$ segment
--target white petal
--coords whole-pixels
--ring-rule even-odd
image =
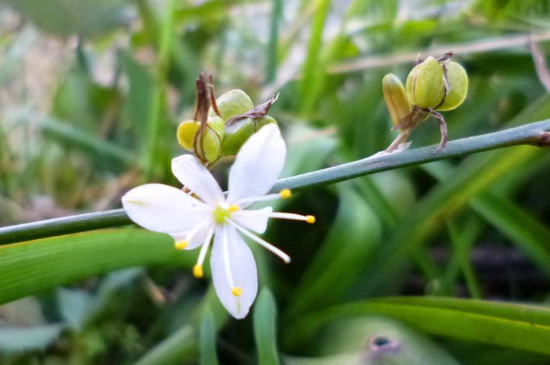
[[[256,266],[254,258],[251,251],[239,234],[232,226],[227,225],[223,226],[217,226],[211,257],[211,268],[215,290],[221,302],[231,315],[238,319],[242,319],[247,315],[252,304],[256,296],[258,287]],[[231,281],[227,274],[228,270],[225,266],[228,263],[234,286],[242,288],[242,294],[236,297],[232,292]],[[224,249],[227,249],[227,254],[228,260],[224,260]]]
[[[129,217],[137,224],[149,230],[158,232],[169,233],[188,230],[210,215],[210,208],[200,201],[186,194],[180,190],[166,185],[158,184],[147,184],[135,188],[126,193],[122,198],[122,203],[125,210]]]
[[[269,218],[269,214],[273,211],[271,207],[267,207],[257,210],[240,210],[235,212],[231,214],[231,219],[240,225],[248,229],[260,234],[264,233],[267,227],[267,223]]]
[[[191,250],[196,248],[202,245],[205,241],[209,232],[213,225],[212,219],[207,218],[207,222],[199,222],[200,227],[195,227],[189,230],[172,233],[171,234],[175,241],[176,242],[188,241],[188,245],[183,250]],[[199,228],[193,234],[190,238],[189,235],[195,228]]]
[[[212,205],[216,204],[225,200],[221,189],[212,175],[200,162],[197,158],[191,155],[183,155],[172,159],[172,172],[182,184],[202,199],[205,203]]]
[[[229,175],[228,201],[231,202],[244,198],[261,196],[267,193],[273,186],[280,174],[284,164],[286,153],[286,147],[279,130],[277,126],[273,124],[268,124],[250,137],[243,145],[237,155]]]

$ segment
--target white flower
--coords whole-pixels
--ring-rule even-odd
[[[315,217],[273,212],[271,207],[255,210],[245,209],[252,203],[290,196],[290,190],[286,189],[277,194],[268,194],[282,170],[286,153],[286,147],[279,130],[274,124],[265,126],[247,140],[237,155],[229,174],[229,185],[226,197],[209,171],[193,155],[182,155],[172,160],[172,172],[190,193],[163,184],[147,184],[133,189],[123,196],[122,201],[124,208],[131,219],[146,229],[169,234],[174,237],[176,248],[188,250],[202,246],[193,272],[196,277],[203,277],[203,264],[211,241],[214,236],[211,258],[211,268],[215,289],[222,303],[233,317],[240,319],[245,317],[257,294],[257,273],[255,261],[251,251],[240,235],[246,236],[272,252],[288,263],[291,258],[282,251],[259,237],[252,232],[265,233],[268,218],[278,218],[298,220],[314,223]]]

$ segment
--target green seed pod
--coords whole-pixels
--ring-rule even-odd
[[[188,151],[193,151],[193,144],[195,136],[200,127],[200,122],[192,120],[182,121],[178,127],[177,132],[177,138],[179,145],[183,148]]]
[[[455,62],[449,62],[446,67],[447,67],[447,78],[450,89],[448,94],[444,102],[437,110],[444,111],[451,110],[456,108],[462,104],[466,97],[468,89],[468,76],[464,68],[459,64]]]
[[[239,89],[233,89],[223,94],[215,100],[221,115],[221,117],[225,122],[231,118],[244,113],[248,111],[254,107],[252,101],[248,95],[243,91]],[[210,108],[208,116],[210,119],[217,115],[213,109],[214,108]]]
[[[224,156],[227,155],[233,155],[237,154],[241,147],[251,135],[265,125],[271,123],[277,124],[276,120],[270,116],[267,115],[263,117],[256,119],[256,123],[254,123],[254,119],[250,118],[239,120],[232,124],[225,127],[225,136],[224,136],[220,155]]]
[[[385,101],[394,125],[396,126],[403,120],[411,115],[412,111],[412,107],[405,90],[399,78],[392,74],[387,74],[383,80],[383,92]]]
[[[196,147],[200,150],[195,152],[198,156],[203,157],[209,162],[213,163],[219,158],[221,149],[222,142],[224,138],[225,130],[224,132],[225,125],[224,121],[220,117],[216,117],[209,119],[207,123],[208,127],[204,129],[201,138],[201,140],[197,142],[201,144]]]
[[[414,67],[407,77],[406,86],[406,91],[409,98],[413,104],[423,108],[437,108],[445,96],[445,89],[443,67],[436,59],[430,56],[420,64]]]

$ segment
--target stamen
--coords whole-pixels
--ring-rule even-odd
[[[193,276],[196,278],[202,278],[204,275],[203,266],[201,265],[196,264],[193,268]]]
[[[234,205],[230,205],[228,208],[228,211],[231,212],[235,212],[239,210],[239,206],[235,204],[232,204]]]
[[[252,203],[261,202],[280,199],[285,197],[286,196],[282,196],[282,192],[278,193],[274,193],[256,197],[251,197],[240,199],[234,202],[234,204],[237,204],[242,207],[248,205]]]
[[[176,241],[174,244],[175,248],[179,250],[183,250],[184,249],[189,245],[189,241],[185,240],[181,241]]]
[[[238,297],[242,295],[242,291],[243,291],[241,287],[233,287],[231,290],[233,295],[237,297]]]
[[[277,212],[273,212],[268,215],[271,218],[275,218],[293,220],[305,221],[306,222],[312,224],[316,222],[315,216],[311,215],[302,215],[291,213]]]
[[[290,189],[282,189],[279,194],[280,194],[280,197],[284,199],[289,198],[290,198],[292,194]]]
[[[208,232],[202,245],[196,265],[194,265],[193,270],[193,275],[197,278],[202,278],[204,273],[203,270],[203,266],[206,255],[208,251],[209,246],[214,230],[214,226],[212,226]],[[200,268],[200,273],[199,270],[199,266]]]
[[[234,226],[238,230],[246,236],[250,238],[259,244],[279,257],[286,263],[290,263],[291,259],[287,254],[278,248],[257,236],[235,222],[227,218],[227,222]]]
[[[186,248],[189,244],[192,239],[203,227],[211,221],[208,219],[204,219],[204,220],[200,222],[190,231],[189,231],[184,239],[180,241],[176,241],[174,245],[176,249],[182,250]]]

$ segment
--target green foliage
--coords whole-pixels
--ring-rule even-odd
[[[324,312],[311,314],[302,318],[289,329],[287,341],[295,346],[299,343],[299,338],[304,339],[321,325],[336,318],[343,318],[368,314],[383,314],[399,319],[415,327],[434,334],[476,341],[546,354],[550,353],[546,344],[550,335],[550,312],[546,307],[450,298],[437,298],[426,296],[425,297],[391,298],[374,299],[332,308]]]
[[[272,293],[267,289],[262,289],[259,294],[253,315],[255,341],[258,353],[258,363],[262,365],[278,365],[280,364],[277,346],[277,328],[276,326],[277,312],[275,300]]]

